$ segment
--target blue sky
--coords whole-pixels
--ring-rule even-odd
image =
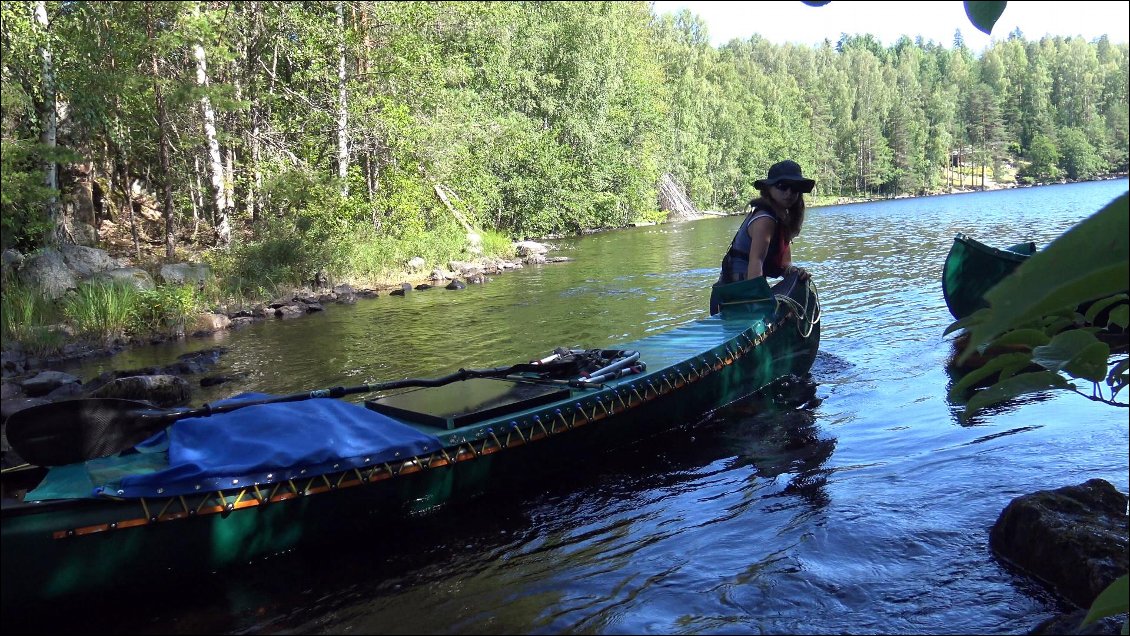
[[[1027,40],[1037,40],[1046,35],[1081,36],[1089,40],[1105,34],[1115,43],[1130,42],[1130,1],[1010,1],[989,37],[973,27],[965,14],[963,2],[959,0],[878,2],[855,0],[834,0],[822,7],[810,7],[797,0],[762,2],[743,0],[721,1],[655,1],[655,14],[673,13],[684,7],[699,15],[707,25],[712,44],[716,46],[735,38],[745,39],[756,33],[775,43],[817,44],[826,38],[835,43],[841,33],[875,35],[885,46],[894,43],[900,35],[917,36],[951,47],[955,30],[960,29],[966,45],[975,52],[982,52],[994,39],[1003,40],[1018,26]]]

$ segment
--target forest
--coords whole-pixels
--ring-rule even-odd
[[[310,1],[60,2],[2,1],[2,246],[25,253],[66,242],[113,248],[136,261],[206,260],[242,294],[264,294],[322,271],[334,280],[371,280],[417,256],[436,264],[464,253],[467,228],[482,235],[481,254],[507,253],[513,240],[569,234],[665,219],[657,193],[669,177],[700,210],[738,211],[753,194],[752,183],[777,159],[795,158],[818,183],[814,202],[918,195],[1126,174],[1128,167],[1128,44],[1055,37],[1028,40],[1019,30],[998,38],[983,53],[969,50],[957,30],[951,43],[904,38],[887,47],[868,34],[842,34],[817,46],[776,45],[758,36],[711,47],[704,23],[691,13],[657,16],[648,2],[384,2]]]

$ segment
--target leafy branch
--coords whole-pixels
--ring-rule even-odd
[[[985,294],[990,306],[948,326],[946,335],[963,328],[971,332],[969,341],[957,360],[962,363],[977,351],[981,354],[1007,351],[955,383],[949,394],[955,400],[988,381],[991,385],[976,391],[967,402],[963,417],[968,417],[985,408],[1025,394],[1048,390],[1071,390],[1087,398],[1123,408],[1129,405],[1115,399],[1130,383],[1130,362],[1127,358],[1127,329],[1130,319],[1127,291],[1130,286],[1130,248],[1128,244],[1128,197],[1124,194],[1056,239],[1048,248],[1025,261],[1014,273]],[[1076,388],[1072,381],[1090,381],[1093,386],[1090,396]],[[1108,389],[1110,398],[1102,396]]]

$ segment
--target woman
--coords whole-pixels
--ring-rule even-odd
[[[794,161],[786,159],[771,166],[766,178],[753,182],[761,195],[750,202],[749,211],[739,228],[723,261],[721,274],[715,286],[763,276],[781,277],[795,272],[802,281],[810,277],[804,269],[792,265],[790,243],[801,231],[805,210],[804,194],[812,191],[816,181],[803,177],[800,166]],[[710,305],[711,315],[718,313],[720,306],[712,289]]]

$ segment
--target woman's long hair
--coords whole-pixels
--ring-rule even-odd
[[[783,224],[786,229],[786,236],[791,240],[800,234],[804,220],[806,207],[803,193],[798,193],[797,201],[787,209],[788,215],[783,218],[779,218],[778,222]],[[750,201],[750,211],[761,209],[775,210],[771,202],[767,189],[761,189],[760,196]]]

